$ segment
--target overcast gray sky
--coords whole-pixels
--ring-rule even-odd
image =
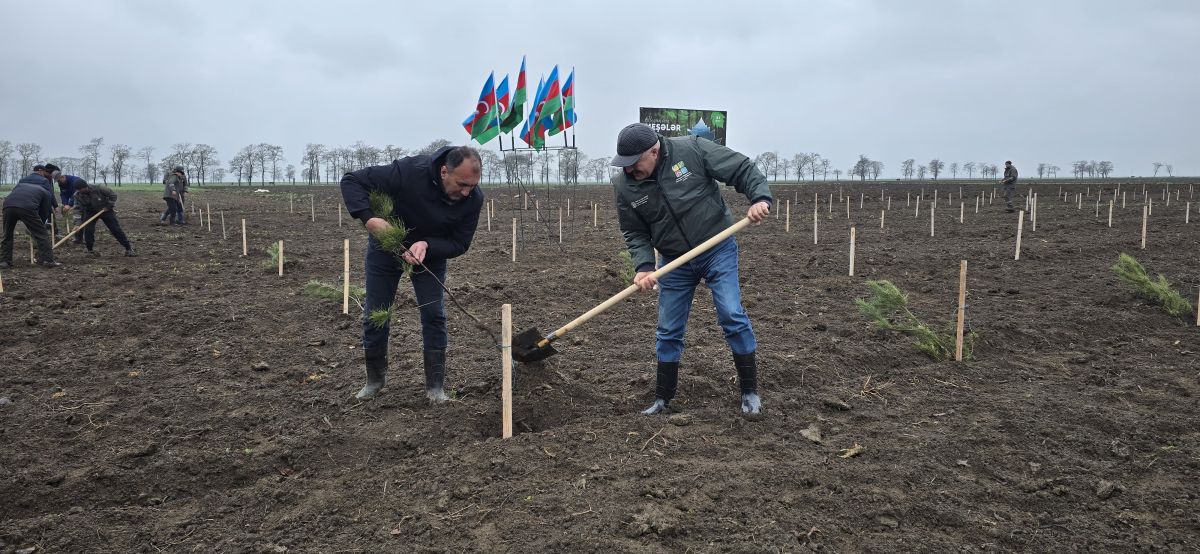
[[[591,157],[611,155],[618,129],[637,118],[639,106],[726,109],[729,145],[752,156],[763,151],[820,153],[844,171],[861,153],[885,163],[885,176],[897,176],[904,158],[1001,163],[1009,158],[1029,176],[1038,162],[1057,163],[1067,175],[1073,159],[1112,160],[1119,176],[1150,174],[1152,161],[1173,163],[1176,174],[1200,175],[1200,30],[1200,1],[785,1],[423,2],[0,0],[0,41],[5,79],[0,87],[0,140],[40,143],[45,157],[74,155],[92,136],[137,147],[154,145],[160,157],[176,141],[215,145],[224,164],[242,145],[264,142],[282,145],[289,162],[298,164],[304,143],[421,146],[438,137],[465,143],[461,120],[471,112],[488,71],[516,74],[521,56],[527,55],[531,86],[555,64],[577,71],[578,146]]]

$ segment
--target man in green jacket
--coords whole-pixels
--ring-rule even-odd
[[[725,182],[747,197],[751,205],[745,216],[755,223],[764,221],[773,202],[766,179],[746,156],[713,142],[695,136],[664,138],[642,123],[626,126],[617,137],[617,154],[610,163],[624,171],[613,179],[619,223],[636,271],[634,281],[642,291],[659,287],[659,309],[656,336],[657,373],[655,402],[642,413],[655,414],[664,411],[675,394],[686,326],[696,286],[703,280],[711,291],[718,319],[730,347],[740,384],[742,413],[759,414],[762,401],[757,393],[756,342],[750,321],[742,305],[738,273],[738,245],[732,236],[658,280],[653,277],[656,249],[663,255],[660,263],[664,265],[732,225],[734,217],[722,197],[716,181]]]

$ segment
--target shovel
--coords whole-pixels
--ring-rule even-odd
[[[513,337],[512,355],[515,360],[526,363],[539,361],[558,353],[551,343],[576,327],[610,308],[639,290],[637,285],[633,284],[545,337],[535,328],[528,329]],[[655,271],[652,276],[658,279],[685,263],[705,252],[750,224],[750,218],[744,218],[738,222],[680,256],[671,262]]]

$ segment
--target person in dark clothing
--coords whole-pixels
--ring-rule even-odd
[[[31,174],[19,180],[18,184],[31,184],[39,186],[51,194],[51,205],[52,209],[57,209],[59,205],[53,193],[53,187],[49,179],[51,172],[47,170],[47,166],[39,164],[34,166],[33,171]],[[48,224],[50,220],[50,214],[45,214],[44,223]],[[56,167],[51,164],[50,167]]]
[[[414,266],[411,277],[422,326],[426,394],[434,404],[447,400],[444,390],[448,336],[443,298],[448,259],[461,255],[469,249],[483,204],[483,193],[478,188],[482,170],[480,155],[471,147],[443,147],[430,155],[417,155],[395,160],[390,165],[374,166],[345,174],[340,185],[347,212],[362,221],[370,235],[365,259],[366,291],[363,324],[363,343],[367,383],[355,396],[359,399],[372,398],[383,388],[387,366],[389,326],[375,327],[366,317],[376,308],[391,309],[403,271],[401,260],[381,248],[375,235],[390,228],[389,217],[398,217],[408,231],[402,261]],[[395,205],[391,213],[373,213],[368,196],[372,192],[386,193]]]
[[[751,202],[746,217],[756,224],[765,220],[773,201],[766,178],[748,157],[715,142],[694,136],[665,138],[643,123],[626,125],[617,138],[617,154],[610,163],[624,170],[613,178],[619,225],[636,271],[633,281],[643,292],[658,286],[658,324],[656,334],[657,373],[654,403],[642,412],[648,415],[664,412],[677,391],[678,370],[683,351],[685,333],[696,287],[702,282],[711,290],[718,322],[723,329],[739,381],[742,413],[755,417],[762,411],[757,387],[756,338],[742,303],[738,274],[739,256],[738,243],[732,236],[659,279],[654,278],[655,248],[663,255],[660,268],[734,224],[732,213],[722,196],[718,181],[734,187]]]
[[[1018,178],[1018,170],[1013,166],[1011,161],[1006,161],[1005,166],[1003,179],[999,181],[1003,186],[1003,190],[1007,208],[1005,209],[1009,214],[1015,211],[1012,199],[1012,196],[1015,189],[1015,184]]]
[[[22,221],[34,240],[38,250],[39,264],[46,267],[55,267],[62,265],[54,261],[52,244],[45,223],[49,219],[52,209],[52,195],[38,184],[23,182],[17,184],[4,200],[3,207],[3,238],[0,244],[0,268],[12,268],[13,238],[17,221]]]
[[[117,196],[110,188],[102,185],[92,186],[85,181],[81,180],[76,184],[75,202],[85,221],[105,209],[99,218],[106,226],[114,237],[125,249],[125,256],[132,256],[136,255],[117,218],[115,211]],[[94,221],[83,228],[84,241],[88,254],[97,255],[94,250],[96,221]]]
[[[77,226],[81,221],[78,210],[74,210],[75,203],[74,198],[75,188],[80,181],[86,183],[82,178],[76,176],[64,174],[60,172],[55,175],[55,179],[59,186],[59,197],[61,201],[61,212],[64,218],[72,218]],[[82,233],[76,233],[73,238],[74,244],[81,244],[83,239]]]
[[[163,179],[164,188],[163,197],[167,204],[167,208],[160,218],[162,224],[185,225],[183,203],[188,184],[183,166],[175,166],[170,174]]]

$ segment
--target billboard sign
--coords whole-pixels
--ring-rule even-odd
[[[727,112],[720,110],[708,110],[640,107],[639,121],[648,125],[663,136],[670,137],[693,135],[708,139],[722,145],[726,145],[726,134]]]

